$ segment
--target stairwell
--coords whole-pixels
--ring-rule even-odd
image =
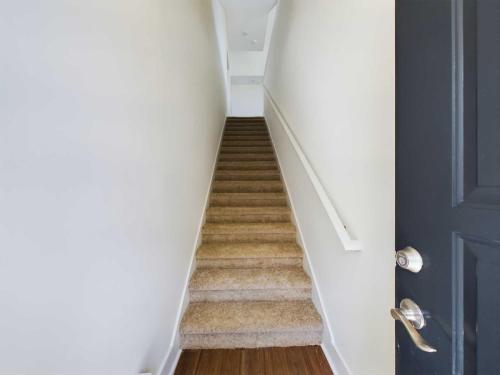
[[[181,346],[185,349],[242,348],[282,346],[316,345],[321,342],[322,332],[321,318],[311,300],[312,283],[303,269],[303,253],[296,241],[296,229],[291,220],[291,216],[266,123],[263,118],[228,118],[226,122],[205,224],[202,230],[202,243],[196,254],[196,267],[189,284],[190,302],[181,322],[180,330]]]

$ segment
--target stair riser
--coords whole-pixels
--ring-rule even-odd
[[[256,132],[260,133],[257,135],[262,136],[268,136],[269,138],[269,131],[265,128],[249,127],[247,128],[229,129],[225,129],[224,132],[224,136],[226,137],[229,135],[233,136],[240,135],[249,135],[244,132]]]
[[[272,144],[270,140],[262,139],[232,139],[230,140],[224,140],[222,144],[222,147],[231,146],[233,146],[232,143],[239,143],[235,145],[238,146],[242,145],[244,146],[251,145],[251,143],[258,143],[254,146],[261,146],[272,147]]]
[[[270,181],[279,181],[280,179],[279,174],[272,174],[268,173],[266,174],[262,173],[261,175],[251,176],[253,175],[238,174],[234,174],[230,175],[226,174],[216,174],[215,179],[217,181],[263,181],[261,180]]]
[[[225,131],[224,133],[224,137],[241,137],[245,136],[262,137],[269,137],[269,133],[268,131],[258,130],[232,130],[230,131]]]
[[[233,132],[233,134],[231,134],[225,133],[222,142],[265,142],[272,143],[270,138],[269,133],[251,134],[239,134],[241,133],[234,134],[237,132]],[[253,138],[259,138],[257,139],[251,139]]]
[[[243,170],[242,169],[238,170],[221,170],[217,169],[215,173],[216,173],[216,177],[223,176],[227,176],[256,177],[260,177],[271,176],[275,177],[280,178],[280,172],[277,170],[265,170],[261,171]]]
[[[227,126],[238,126],[251,125],[255,125],[266,126],[266,122],[262,119],[250,119],[246,120],[227,120],[225,124]]]
[[[251,128],[266,128],[267,130],[267,126],[263,123],[254,122],[251,122],[247,123],[227,123],[225,127],[226,129]]]
[[[255,132],[247,131],[249,132],[244,131],[246,132],[237,132],[225,133],[224,136],[223,140],[224,140],[237,137],[240,138],[236,140],[247,140],[247,137],[251,137],[268,138],[263,140],[269,140],[269,134],[266,132]]]
[[[259,122],[257,121],[264,122],[265,120],[266,119],[262,116],[229,116],[226,118],[226,122],[241,122],[250,121]]]
[[[242,146],[238,147],[221,147],[221,153],[224,154],[237,154],[244,153],[242,154],[255,153],[273,153],[273,151],[272,147],[255,147],[251,146],[245,147]]]
[[[204,243],[225,242],[235,243],[242,242],[249,242],[253,243],[264,242],[292,242],[296,241],[296,237],[295,233],[249,233],[245,234],[239,233],[233,234],[203,234],[202,236]]]
[[[260,121],[227,121],[225,125],[226,127],[230,127],[249,126],[267,126],[265,122],[266,121],[262,121],[258,120]]]
[[[231,119],[233,118],[228,118],[226,121],[226,125],[231,124],[237,124],[235,125],[242,124],[252,123],[261,124],[265,124],[265,120],[262,118],[239,118]]]
[[[253,333],[217,334],[181,334],[181,347],[184,349],[210,349],[233,348],[249,348],[272,347],[304,346],[313,345],[320,345],[322,338],[322,330],[317,331],[289,332]]]
[[[238,163],[234,163],[230,164],[230,163],[225,164],[219,163],[216,171],[230,171],[234,170],[257,171],[273,171],[277,172],[278,170],[276,163],[272,162],[267,162],[260,164],[252,164],[249,161],[246,165],[243,161]]]
[[[226,121],[226,125],[227,127],[232,126],[232,127],[243,126],[248,126],[255,125],[262,126],[266,126],[266,123],[263,121],[257,121],[253,120],[255,121]]]
[[[219,157],[219,161],[232,161],[230,162],[237,161],[275,161],[275,158],[273,153],[269,153],[265,154],[261,153],[262,154],[220,154]]]
[[[265,135],[269,136],[269,132],[267,128],[261,127],[239,127],[237,128],[226,128],[224,131],[224,135],[226,136],[229,134],[234,135],[238,135],[245,134],[242,132],[258,132],[262,133],[258,135]]]
[[[242,184],[236,185],[219,185],[218,182],[226,182],[224,181],[215,181],[214,185],[213,192],[218,193],[245,193],[268,192],[283,192],[283,187],[279,184],[266,185],[262,184],[256,185],[246,185]]]
[[[251,122],[260,122],[264,123],[266,121],[265,120],[263,116],[255,116],[241,117],[231,116],[226,118],[226,123],[232,123]]]
[[[260,290],[243,290],[211,291],[202,291],[190,290],[190,301],[195,302],[212,302],[235,301],[274,301],[297,300],[306,300],[311,298],[311,288],[307,289],[282,289]]]
[[[257,214],[253,215],[243,215],[211,216],[207,216],[207,223],[279,223],[290,222],[290,214]]]
[[[228,135],[223,138],[224,141],[271,141],[270,137],[268,136],[263,136],[255,135],[257,136],[249,135],[241,135],[243,136],[235,135]]]
[[[223,141],[230,140],[237,137],[237,141],[244,140],[242,141],[249,140],[248,137],[256,137],[265,138],[264,141],[270,141],[270,139],[269,132],[261,130],[241,130],[237,131],[228,131],[224,132],[224,134]]]
[[[217,167],[216,172],[225,171],[223,172],[232,171],[257,171],[270,172],[268,173],[274,172],[279,174],[279,170],[277,166],[273,166],[273,165],[272,161],[269,165],[247,165],[249,166],[241,165],[222,165]]]
[[[232,132],[234,133],[225,133],[222,141],[267,141],[271,142],[271,140],[268,133],[244,133],[246,134]],[[261,138],[259,139],[252,139],[249,137],[256,138]]]
[[[196,259],[196,267],[201,269],[202,268],[271,268],[276,267],[299,266],[303,265],[303,258],[245,258],[241,259]]]
[[[236,125],[236,126],[240,124],[265,124],[265,120],[261,118],[247,119],[243,119],[237,118],[239,119],[227,119],[226,121],[226,125]]]
[[[266,207],[283,207],[287,205],[286,198],[280,199],[281,198],[271,199],[243,199],[221,198],[211,198],[210,203],[211,207],[259,207],[259,206]]]
[[[222,143],[222,147],[271,147],[271,145],[270,141],[266,141],[246,140],[228,141],[224,140]]]
[[[248,183],[243,182],[231,181],[215,181],[213,185],[213,192],[218,193],[244,193],[267,192],[282,192],[283,188],[282,183],[278,181],[262,181],[264,182],[256,181],[248,181]]]
[[[251,130],[264,130],[268,131],[268,129],[266,125],[260,124],[252,124],[248,123],[250,124],[246,124],[232,125],[233,124],[228,125],[223,129],[226,131],[232,131]]]

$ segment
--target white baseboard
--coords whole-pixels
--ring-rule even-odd
[[[168,351],[160,367],[159,368],[158,375],[170,375],[174,373],[178,361],[181,353],[179,338],[179,329],[181,320],[189,301],[189,294],[188,287],[191,276],[195,269],[196,252],[201,242],[201,235],[206,216],[206,211],[209,203],[209,199],[214,179],[217,162],[222,142],[225,124],[221,130],[219,137],[216,155],[212,165],[212,174],[205,197],[203,209],[197,231],[196,237],[190,260],[189,270],[186,278],[184,282],[183,291],[176,319],[175,326]]]
[[[286,176],[283,171],[282,164],[280,160],[280,155],[276,146],[278,144],[273,137],[273,133],[267,122],[271,139],[274,146],[277,159],[287,199],[292,212],[292,219],[297,229],[298,236],[297,240],[299,244],[303,248],[305,260],[305,267],[311,279],[313,288],[313,301],[319,312],[322,317],[326,331],[323,336],[322,348],[335,375],[350,375],[351,373],[346,363],[335,344],[331,323],[326,312],[325,306],[314,269],[310,260],[309,253],[301,228],[300,221],[296,212],[292,196],[289,192]],[[282,116],[277,116],[278,120],[282,121]],[[276,110],[274,103],[272,109]],[[288,141],[293,144],[289,138]]]
[[[334,375],[350,375],[351,373],[347,367],[345,362],[333,343],[334,342],[326,342],[321,344],[322,349],[329,364],[333,371]]]
[[[180,357],[182,350],[177,346],[176,350],[172,350],[175,348],[173,347],[170,348],[169,353],[164,364],[162,368],[158,373],[158,375],[173,375]]]

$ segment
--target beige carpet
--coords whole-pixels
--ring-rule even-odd
[[[231,348],[316,345],[321,342],[322,330],[321,318],[311,300],[311,280],[304,271],[302,249],[296,244],[296,229],[291,220],[291,216],[267,127],[263,118],[228,118],[225,129],[202,236],[202,244],[197,252],[196,261],[197,267],[189,283],[190,303],[180,324],[181,348],[189,349]]]

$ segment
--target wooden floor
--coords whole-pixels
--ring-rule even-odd
[[[221,374],[234,375],[284,375],[288,374],[307,375],[332,375],[333,373],[320,346],[307,346],[303,347],[271,348],[249,349],[225,349],[203,350],[186,350],[182,352],[174,375],[217,375]]]

